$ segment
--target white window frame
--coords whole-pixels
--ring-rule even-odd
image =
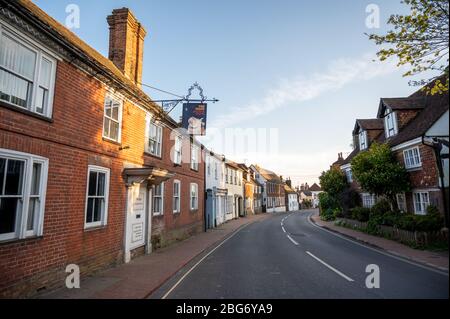
[[[398,134],[397,118],[396,113],[386,108],[384,120],[385,130],[385,134],[386,138],[389,138]],[[392,127],[390,127],[390,124],[392,124]]]
[[[173,185],[173,199],[172,203],[173,213],[176,214],[181,212],[181,182],[178,180],[174,180]],[[175,193],[175,185],[178,185],[178,194]],[[178,199],[178,207],[176,204],[176,199]]]
[[[45,204],[48,176],[48,164],[49,160],[47,158],[31,154],[0,148],[0,157],[24,162],[24,166],[22,188],[22,200],[21,210],[16,213],[16,223],[14,232],[2,234],[0,234],[0,241],[14,240],[43,235],[43,225],[45,209]],[[33,230],[27,230],[28,211],[29,207],[33,167],[34,162],[41,165],[41,171],[39,187],[40,191],[39,197],[40,205],[39,210],[34,219]],[[6,180],[6,173],[3,181],[0,181],[3,184]],[[0,193],[0,199],[2,196]]]
[[[417,215],[426,215],[428,206],[430,206],[430,197],[429,192],[421,191],[415,191],[413,193],[414,213]],[[418,194],[420,202],[416,202],[416,197]],[[426,201],[424,200],[425,196],[423,195],[426,195]]]
[[[196,183],[190,183],[190,209],[191,211],[196,210],[198,210],[199,197],[198,188],[198,184]],[[193,207],[193,201],[194,197],[196,199]],[[194,194],[197,196],[193,196],[193,191],[195,190]]]
[[[403,151],[404,162],[405,164],[405,168],[408,169],[418,168],[422,166],[421,156],[420,154],[420,150],[418,146],[410,148],[409,148]]]
[[[218,180],[218,165],[216,161],[214,164],[214,170],[215,180]]]
[[[152,208],[152,215],[155,216],[160,216],[164,215],[164,202],[165,186],[165,182],[162,182],[158,185],[153,185],[152,188],[152,200],[151,204]],[[154,201],[155,197],[161,198],[160,199],[161,201],[160,210],[161,211],[157,212],[153,209],[155,209]],[[155,195],[155,192],[156,186],[160,186],[161,188],[161,195]]]
[[[199,158],[198,160],[199,154],[199,147],[193,143],[191,145],[191,163],[190,168],[193,170],[198,171],[199,169]]]
[[[397,206],[399,210],[403,212],[407,212],[406,195],[405,193],[398,193],[400,194],[396,194]]]
[[[181,135],[177,135],[175,138],[174,147],[174,164],[181,165],[182,155],[182,137]]]
[[[14,28],[7,26],[0,21],[0,40],[5,35],[21,45],[34,52],[36,55],[34,74],[34,79],[27,79],[32,81],[32,85],[33,89],[31,97],[30,105],[25,108],[5,100],[0,100],[2,102],[19,109],[27,110],[38,115],[43,116],[48,118],[52,118],[53,104],[55,88],[55,80],[56,76],[57,60],[51,52],[33,40],[25,36]],[[50,77],[50,81],[48,89],[48,102],[46,111],[43,113],[37,112],[36,101],[37,94],[40,84],[40,80],[41,67],[43,59],[48,60],[51,64]],[[9,70],[5,67],[0,67],[10,73],[11,73],[21,78],[25,77],[18,75],[11,70]]]
[[[147,113],[146,115],[146,119],[145,142],[145,152],[157,157],[162,158],[163,138],[163,136],[164,132],[163,127],[159,122],[154,120],[152,116],[152,115]],[[151,138],[150,134],[151,130],[151,126],[155,126],[157,132],[156,137],[157,138],[159,137],[159,139],[156,139]],[[157,145],[156,152],[152,151],[149,144],[150,140],[154,141]]]
[[[103,123],[102,136],[104,139],[118,143],[121,143],[122,123],[123,103],[123,99],[109,92],[107,92],[105,96],[104,104],[103,108],[104,110],[103,119]],[[110,137],[105,135],[105,127],[106,119],[107,119],[118,124],[118,132],[117,139],[114,139]],[[113,105],[115,101],[119,103],[118,116],[118,120],[113,119],[112,116],[107,116],[106,113],[106,106],[108,99]],[[111,115],[112,113],[112,108],[111,110]],[[111,132],[111,130],[108,131]]]
[[[85,207],[84,222],[84,229],[87,229],[95,227],[106,226],[107,224],[108,216],[109,198],[110,176],[110,169],[104,167],[93,165],[88,165],[87,176],[86,181]],[[105,203],[104,211],[102,212],[100,221],[87,223],[86,221],[87,215],[88,202],[88,198],[93,196],[89,196],[89,180],[91,172],[105,173],[105,188],[104,193],[105,193],[104,197]]]
[[[362,194],[361,195],[362,199],[363,207],[370,208],[374,206],[376,202],[376,196],[372,194],[364,193]]]
[[[360,150],[364,150],[368,148],[367,137],[367,131],[363,130],[362,129],[359,133],[359,146]]]
[[[346,168],[345,171],[346,178],[349,183],[352,183],[353,181],[353,176],[351,168]]]

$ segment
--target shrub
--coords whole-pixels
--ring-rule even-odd
[[[369,208],[361,207],[356,207],[351,210],[351,218],[357,220],[361,222],[367,222],[369,219],[370,214],[370,210]]]
[[[334,212],[334,210],[330,208],[327,209],[322,211],[321,212],[320,216],[322,220],[326,221],[330,221],[335,219]]]
[[[339,206],[338,202],[335,197],[334,197],[330,195],[326,192],[323,192],[319,194],[319,204],[321,211],[324,211],[328,209],[332,209],[339,208]]]
[[[371,209],[371,216],[378,216],[380,217],[391,211],[391,206],[388,200],[384,199],[380,199]]]

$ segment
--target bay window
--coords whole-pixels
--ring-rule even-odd
[[[48,167],[48,160],[38,156],[19,152],[0,149],[0,240],[8,240],[25,238],[31,236],[41,236],[43,233],[43,219]]]
[[[11,33],[0,25],[0,100],[9,104],[38,114],[47,117],[51,117],[55,75],[56,69],[56,61],[42,50],[34,45],[18,38],[16,34]]]

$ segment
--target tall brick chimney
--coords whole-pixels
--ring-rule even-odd
[[[127,8],[122,8],[113,10],[112,15],[107,16],[107,20],[110,29],[109,48],[109,59],[132,81],[140,87],[142,79],[143,49],[144,45],[144,39],[146,35],[146,31],[142,25],[137,20],[131,11]]]

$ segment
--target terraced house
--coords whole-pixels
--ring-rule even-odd
[[[193,138],[178,131],[178,124],[169,117],[141,89],[145,29],[127,8],[116,9],[107,19],[110,29],[109,58],[104,57],[32,3],[25,0],[0,2],[0,296],[28,296],[51,287],[64,284],[66,264],[77,264],[85,275],[110,265],[129,261],[134,256],[146,253],[204,229],[204,180],[203,147]]]
[[[398,208],[403,211],[418,214],[426,214],[428,205],[434,205],[443,213],[448,211],[449,167],[448,152],[449,131],[448,127],[449,115],[449,105],[448,94],[442,95],[426,95],[424,91],[420,90],[408,97],[394,98],[381,98],[375,119],[357,119],[353,131],[354,149],[345,160],[340,153],[338,159],[332,166],[340,167],[345,173],[348,181],[356,190],[360,191],[362,202],[365,207],[371,207],[377,200],[374,195],[362,192],[358,184],[353,178],[351,168],[351,160],[357,154],[368,149],[373,142],[388,143],[398,160],[407,170],[410,178],[411,192],[397,194]]]

